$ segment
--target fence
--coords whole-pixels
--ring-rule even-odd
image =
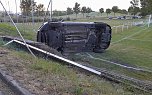
[[[152,21],[149,22],[145,21],[138,21],[136,22],[129,22],[122,24],[124,25],[112,26],[113,32],[114,33],[122,32],[126,29],[127,30],[132,27],[135,26],[142,26],[146,25],[150,23],[151,25]]]

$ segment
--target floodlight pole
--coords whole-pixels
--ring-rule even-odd
[[[52,20],[52,8],[53,10],[52,5],[53,5],[52,0],[51,1],[51,8],[50,12],[51,10],[50,15],[50,20]]]
[[[8,0],[8,4],[9,16],[11,13],[10,8],[10,4]],[[11,22],[10,19],[9,22]]]
[[[17,24],[18,22],[18,18],[17,7],[17,1],[15,0],[16,10],[16,14]]]
[[[49,8],[52,1],[50,0],[48,6],[47,7],[47,11],[46,9],[44,20],[47,16],[48,11],[49,13]],[[52,9],[51,8],[51,10],[52,10]],[[51,15],[51,12],[50,13]],[[43,21],[43,23],[44,23],[44,22]]]
[[[8,1],[9,13],[10,15],[10,6],[9,1]]]
[[[35,33],[34,22],[34,6],[33,8],[34,4],[34,0],[31,0],[32,12],[32,20],[33,30]]]
[[[33,19],[34,15],[33,10],[34,12],[33,3],[34,5],[34,0],[31,1],[32,11],[32,22],[34,26],[34,17]]]

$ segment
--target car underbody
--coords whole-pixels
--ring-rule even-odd
[[[45,22],[39,29],[37,35],[37,41],[40,42],[44,43],[53,48],[57,50],[62,53],[65,52],[98,52],[98,53],[102,52],[109,47],[111,39],[111,33],[112,29],[111,28],[108,24],[100,22]]]

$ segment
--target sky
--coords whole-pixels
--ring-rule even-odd
[[[105,11],[108,8],[110,8],[111,10],[112,6],[118,6],[118,8],[123,9],[129,9],[127,8],[131,5],[130,2],[132,0],[62,0],[64,1],[60,0],[52,0],[53,4],[53,10],[66,10],[67,8],[68,7],[73,8],[75,4],[75,2],[78,2],[80,5],[80,7],[86,6],[87,7],[91,7],[93,11],[99,11],[100,8],[104,8]],[[7,10],[9,11],[9,10],[13,12],[16,12],[15,2],[15,0],[6,0],[1,0],[1,1]],[[37,4],[41,3],[45,5],[45,7],[46,9],[50,0],[35,0],[33,1],[37,2]],[[20,7],[19,9],[20,4],[20,0],[17,0],[16,1],[17,1],[17,11],[20,12]],[[0,10],[2,11],[3,9],[1,5],[0,6]],[[7,6],[9,5],[10,7]]]

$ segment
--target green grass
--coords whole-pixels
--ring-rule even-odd
[[[81,19],[73,20],[71,21],[78,22],[103,22],[109,24],[110,26],[114,26],[123,25],[124,23],[124,25],[128,24],[132,25],[130,23],[134,22],[138,21],[136,22],[141,21],[145,21],[145,19],[135,19],[131,20],[133,19],[127,20],[113,19],[112,20],[101,18],[94,18],[86,19],[88,18],[85,18]]]
[[[0,23],[0,35],[3,36],[5,35],[10,36],[19,37],[19,35],[16,29],[12,24],[6,23]],[[25,29],[24,29],[20,27],[19,28],[20,31],[23,37],[26,39],[32,40],[36,40],[36,32],[33,32],[32,29],[28,29],[32,26],[28,26],[22,25],[25,26]]]
[[[119,53],[117,55],[117,57],[123,58],[121,59],[123,60],[127,63],[133,64],[139,66],[143,67],[146,66],[152,70],[152,65],[150,64],[152,61],[152,54],[151,56],[152,50],[152,43],[148,41],[146,42],[139,41],[137,40],[133,40],[125,39],[125,40],[119,43],[113,45],[109,48],[109,52],[111,50],[115,52],[115,53]],[[131,38],[135,39],[144,40],[152,40],[151,36],[152,34],[152,28],[149,28],[145,30],[138,28],[140,30],[131,31],[133,32],[137,32],[142,31],[136,35],[132,36]],[[117,37],[115,39],[115,35],[113,38],[113,41],[116,41]],[[131,34],[128,31],[129,35]],[[124,35],[128,36],[127,34]]]
[[[52,60],[47,60],[40,58],[33,58],[33,56],[29,55],[29,54],[22,51],[18,52],[14,52],[14,55],[18,56],[23,59],[26,63],[27,59],[29,59],[27,60],[33,64],[30,64],[29,66],[31,69],[41,71],[47,73],[51,73],[63,76],[66,76],[74,80],[75,80],[75,78],[76,74],[73,72],[69,72],[68,68],[67,67],[62,65],[63,64],[57,64],[59,63]],[[23,54],[24,53],[26,54]]]
[[[142,27],[138,27],[134,26],[136,27],[131,27],[127,30],[124,30],[122,33],[122,31],[117,33],[116,34],[114,28],[112,31],[112,41],[110,42],[114,42],[124,38],[133,34],[137,32],[138,32],[144,28]]]
[[[113,34],[112,38],[112,42],[115,42],[122,39],[126,37],[130,37],[115,44],[113,44],[103,53],[89,53],[92,55],[97,58],[105,59],[113,61],[124,65],[131,66],[139,68],[143,68],[152,71],[152,41],[152,27],[149,28],[145,27],[134,27],[126,31]],[[99,60],[92,59],[88,59],[84,57],[79,57],[81,58],[77,58],[77,60],[81,60],[85,62],[89,62],[89,64],[90,64],[97,67],[105,68],[112,71],[132,77],[137,78],[143,80],[147,80],[152,81],[152,74],[150,73],[145,73],[136,71],[136,72],[122,68],[118,66],[113,65]],[[141,41],[135,40],[130,40],[133,39],[140,39]],[[89,56],[85,54],[84,54],[84,56]],[[135,33],[137,34],[135,35],[132,34],[136,34]],[[130,35],[134,35],[132,36],[130,36]],[[146,41],[147,40],[149,41]]]

